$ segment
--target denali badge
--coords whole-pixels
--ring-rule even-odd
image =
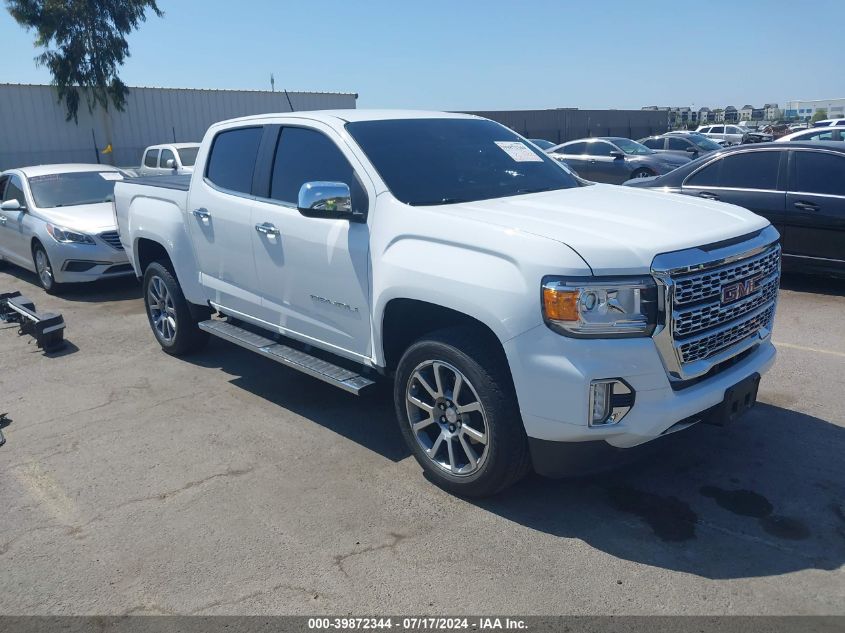
[[[759,281],[761,280],[761,276],[752,278],[737,282],[723,287],[721,293],[721,304],[727,304],[732,303],[750,295],[755,292],[758,288]]]

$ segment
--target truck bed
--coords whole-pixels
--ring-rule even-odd
[[[134,184],[186,191],[188,191],[191,177],[190,173],[183,175],[151,176],[143,176],[128,178],[124,181]]]

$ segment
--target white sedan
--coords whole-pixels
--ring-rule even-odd
[[[0,173],[0,258],[36,273],[43,288],[49,293],[58,292],[64,283],[85,282],[107,277],[134,275],[118,236],[112,206],[114,182],[124,177],[118,169],[110,166],[87,164],[58,164],[12,169]]]

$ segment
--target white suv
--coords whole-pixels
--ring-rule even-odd
[[[747,131],[737,125],[723,124],[717,125],[699,126],[696,131],[714,140],[723,140],[727,141],[731,144],[740,144]]]

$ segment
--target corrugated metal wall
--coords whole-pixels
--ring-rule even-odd
[[[216,121],[253,114],[291,111],[284,92],[177,89],[155,88],[131,88],[124,113],[113,110],[107,115],[99,109],[91,115],[84,104],[80,106],[78,124],[65,121],[64,105],[57,102],[55,88],[45,85],[0,84],[0,169],[37,164],[68,162],[96,162],[98,155],[94,148],[102,150],[111,141],[113,148],[112,156],[100,154],[100,161],[121,166],[138,166],[144,148],[149,145],[173,141],[182,142],[200,141],[208,126]],[[294,110],[356,108],[356,95],[349,93],[323,93],[289,92]]]
[[[547,110],[487,111],[469,113],[492,119],[505,125],[527,138],[539,138],[559,143],[580,138],[603,136],[619,136],[636,140],[654,134],[660,134],[668,131],[668,112],[633,110],[580,110],[559,109]]]

